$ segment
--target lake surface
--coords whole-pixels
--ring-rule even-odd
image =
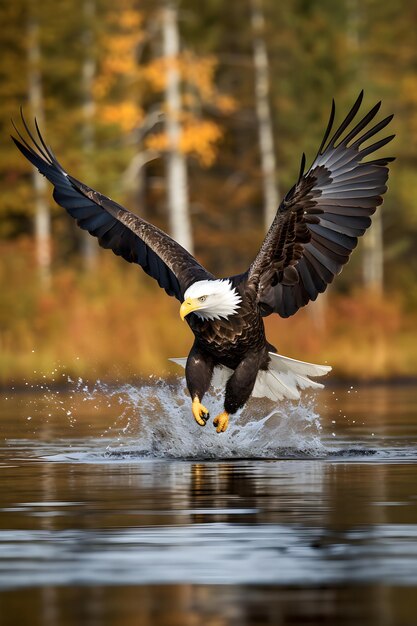
[[[190,403],[180,384],[171,386],[159,381],[136,387],[109,387],[69,381],[63,390],[49,390],[46,384],[28,387],[24,393],[13,390],[0,393],[0,626],[41,625],[229,626],[305,624],[414,626],[417,622],[417,389],[413,387],[342,387],[304,396],[303,402],[274,405],[253,401],[224,434],[218,435],[210,422],[203,430],[191,418]],[[213,417],[222,405],[219,397],[207,399]]]

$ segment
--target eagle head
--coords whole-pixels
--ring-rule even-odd
[[[183,321],[188,314],[193,312],[199,317],[204,320],[211,320],[223,318],[227,319],[231,315],[235,314],[239,307],[241,298],[229,279],[223,280],[204,280],[193,283],[186,291],[184,295],[184,300],[180,309],[180,316]]]

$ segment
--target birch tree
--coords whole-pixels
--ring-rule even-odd
[[[96,12],[96,4],[95,0],[83,0],[83,11],[84,25],[82,37],[83,42],[84,56],[82,64],[82,96],[83,100],[82,104],[83,122],[82,129],[83,149],[86,160],[88,164],[88,169],[91,170],[93,163],[93,154],[95,145],[94,118],[96,108],[93,94],[94,80],[96,72],[96,63],[94,51],[93,25]],[[97,244],[87,231],[82,231],[82,248],[84,264],[87,270],[93,269],[96,264],[98,252]]]
[[[46,181],[34,167],[33,172],[33,185],[35,193],[35,221],[34,225],[36,249],[36,259],[41,282],[44,287],[49,286],[51,269],[51,222],[49,205],[46,199]],[[42,84],[42,78],[40,66],[41,62],[41,54],[39,36],[39,24],[36,16],[31,11],[27,18],[27,47],[28,69],[28,93],[31,112],[36,117],[41,128],[45,128],[44,117],[44,106]]]
[[[255,93],[259,143],[263,184],[265,230],[268,229],[275,215],[278,206],[279,198],[276,179],[276,164],[273,133],[269,95],[270,91],[269,82],[269,63],[265,39],[265,21],[263,11],[262,0],[251,0],[251,17],[253,33],[253,56],[255,76]]]
[[[362,249],[363,253],[362,260],[362,274],[365,287],[374,291],[378,294],[383,293],[384,277],[384,252],[383,229],[383,219],[381,207],[379,207],[372,218],[372,226],[365,234],[363,238]],[[347,20],[347,33],[348,41],[351,52],[350,58],[354,74],[359,78],[363,78],[364,71],[365,55],[363,54],[361,42],[361,24],[363,17],[363,11],[366,10],[366,6],[360,5],[359,0],[346,0]],[[364,79],[360,82],[365,83]]]
[[[165,58],[166,74],[165,99],[166,107],[165,123],[168,142],[168,147],[166,156],[167,170],[167,197],[171,236],[192,253],[193,243],[189,212],[187,168],[185,154],[180,150],[181,130],[181,105],[180,74],[178,66],[180,46],[178,23],[178,8],[175,2],[167,1],[162,12],[163,53]]]

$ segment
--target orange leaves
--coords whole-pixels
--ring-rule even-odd
[[[125,101],[118,104],[111,105],[106,105],[101,108],[101,114],[103,122],[110,124],[116,124],[123,130],[128,132],[139,126],[143,118],[143,110],[133,102]]]
[[[216,158],[216,147],[222,136],[222,130],[217,122],[204,118],[204,108],[208,105],[224,115],[232,113],[236,108],[236,103],[231,97],[218,92],[215,81],[218,60],[212,55],[198,56],[189,51],[184,51],[177,57],[161,57],[152,59],[146,63],[139,63],[137,56],[137,50],[148,36],[143,14],[135,8],[134,0],[122,0],[107,14],[107,29],[102,41],[104,51],[94,85],[94,94],[97,105],[97,115],[104,124],[118,125],[121,131],[128,132],[140,126],[146,115],[146,107],[151,101],[154,107],[156,102],[164,96],[169,70],[175,69],[179,77],[181,88],[181,134],[178,149],[185,154],[194,155],[203,166],[210,166]],[[144,141],[145,147],[158,152],[164,152],[170,149],[166,132],[162,129],[154,133],[148,134]],[[141,105],[146,97],[146,104]]]
[[[167,73],[169,68],[175,68],[180,76],[182,83],[192,85],[195,90],[197,90],[201,97],[208,99],[212,99],[214,92],[214,72],[216,63],[213,57],[208,57],[198,58],[190,53],[185,53],[178,58],[172,57],[160,57],[150,62],[143,70],[143,75],[150,85],[156,91],[162,91],[165,89]]]
[[[94,95],[98,102],[97,113],[103,122],[109,124],[116,124],[124,131],[129,131],[138,126],[143,117],[143,113],[135,88],[140,78],[140,72],[136,57],[136,50],[146,35],[143,26],[143,14],[136,10],[131,0],[123,0],[117,4],[117,8],[110,12],[107,19],[108,29],[102,41],[104,52],[94,86]]]
[[[174,67],[179,74],[183,89],[183,103],[186,107],[199,106],[203,103],[208,103],[217,108],[223,113],[228,114],[236,110],[236,102],[231,96],[218,93],[215,83],[215,74],[217,67],[217,61],[213,55],[198,57],[189,51],[186,51],[177,58],[173,57],[161,57],[153,60],[141,69],[141,74],[144,80],[148,82],[151,89],[156,92],[161,92],[165,89],[168,69]]]
[[[219,126],[213,122],[208,120],[201,120],[192,122],[184,126],[180,142],[180,148],[186,153],[194,153],[199,159],[203,165],[208,166],[212,164],[216,155],[216,144],[222,138],[222,133]]]
[[[161,92],[165,89],[167,68],[168,63],[171,64],[177,64],[175,59],[169,59],[164,57],[162,58],[158,58],[152,61],[142,68],[142,75],[152,89],[157,92]]]
[[[216,99],[216,104],[218,109],[225,115],[229,115],[233,113],[237,110],[238,106],[236,100],[232,96],[223,94],[217,94]]]
[[[216,156],[216,145],[222,136],[222,132],[219,126],[214,122],[207,120],[190,120],[183,124],[179,144],[179,150],[185,154],[192,154],[196,156],[202,165],[207,167],[212,164]],[[166,132],[161,132],[148,137],[146,141],[146,145],[150,150],[162,152],[170,148]]]
[[[178,57],[161,57],[150,62],[142,70],[142,76],[154,92],[164,92],[169,71],[175,69],[179,75],[182,87],[182,96],[181,135],[179,141],[179,149],[182,153],[193,155],[198,159],[201,164],[207,167],[213,163],[216,157],[216,146],[223,134],[220,125],[213,121],[202,118],[201,111],[208,104],[225,114],[229,114],[235,110],[236,104],[232,97],[218,93],[215,83],[215,74],[217,62],[213,56],[197,57],[188,50]],[[146,139],[146,147],[154,151],[163,152],[170,149],[169,140],[166,133],[162,131],[154,134]]]
[[[126,8],[117,14],[117,18],[119,26],[123,29],[130,32],[135,31],[140,32],[143,26],[143,16],[141,13],[134,9],[129,8],[130,2],[125,2]],[[120,0],[118,3],[120,9]]]
[[[212,101],[215,100],[216,94],[215,81],[214,83],[215,74],[215,70],[217,66],[217,62],[213,56],[197,57],[191,53],[186,53],[182,60],[182,69],[184,81],[194,86],[194,88],[198,90],[202,98]]]

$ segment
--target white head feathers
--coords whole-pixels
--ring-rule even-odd
[[[193,311],[201,319],[215,320],[213,319],[227,318],[237,312],[241,299],[235,288],[233,288],[230,280],[227,279],[223,280],[207,280],[199,281],[191,285],[184,294],[184,300],[190,298],[194,300],[199,300],[199,307]]]

